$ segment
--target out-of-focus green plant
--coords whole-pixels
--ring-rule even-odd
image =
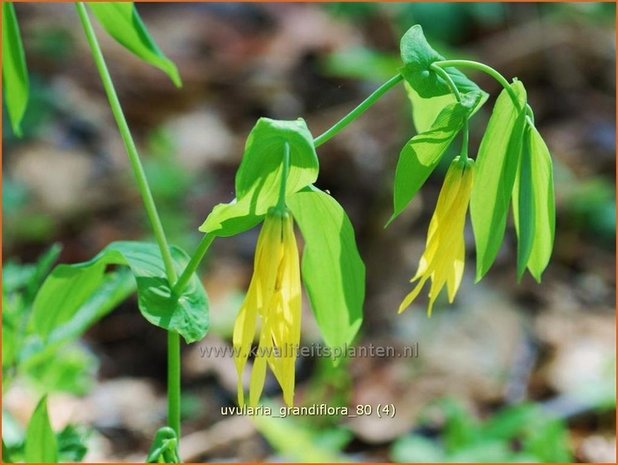
[[[176,433],[171,427],[162,427],[157,432],[148,453],[146,461],[149,463],[179,463],[179,459],[177,450],[178,440]]]
[[[564,203],[568,219],[575,228],[592,237],[599,238],[607,245],[613,247],[616,233],[616,215],[615,186],[601,178],[596,178],[583,183],[574,183],[568,193]]]
[[[275,413],[281,409],[279,405],[268,401],[264,404],[273,411],[276,415],[256,416],[252,418],[257,429],[274,449],[280,459],[298,462],[321,463],[332,463],[350,461],[342,451],[352,439],[352,432],[345,428],[337,427],[325,427],[317,428],[302,419],[287,416],[281,417]]]
[[[425,434],[412,434],[398,439],[391,448],[391,458],[397,462],[548,462],[560,463],[573,461],[569,446],[568,431],[563,421],[552,417],[535,404],[524,404],[504,408],[486,420],[479,421],[452,399],[441,402],[441,412],[444,418],[443,431],[439,439]]]
[[[81,462],[88,450],[86,444],[89,432],[82,428],[72,425],[65,426],[62,430],[54,432],[49,420],[47,404],[47,396],[43,396],[36,407],[25,431],[18,428],[7,412],[3,412],[3,421],[2,458],[4,463],[15,463],[19,462],[34,463]]]
[[[35,301],[61,250],[56,243],[33,264],[20,264],[8,261],[3,265],[2,340],[2,379],[4,392],[17,379],[27,382],[43,393],[60,391],[83,394],[91,388],[98,360],[78,342],[79,337],[97,321],[109,312],[134,291],[135,285],[129,273],[121,271],[111,273],[97,290],[71,306],[69,296],[55,302],[67,307],[68,312],[59,312],[45,306],[36,308]],[[56,433],[51,430],[47,410],[47,398],[45,394],[36,408],[25,432],[19,430],[13,422],[4,420],[9,418],[9,412],[3,411],[3,461],[47,462],[66,461],[80,461],[86,453],[85,439],[86,434],[71,424]],[[65,318],[47,326],[48,317],[57,317],[63,314]],[[48,327],[44,332],[39,331],[40,327]]]
[[[35,303],[40,290],[60,252],[60,245],[54,245],[33,264],[20,264],[8,261],[3,267],[3,310],[2,314],[3,332],[3,390],[7,388],[17,376],[24,378],[45,392],[64,391],[82,394],[88,391],[96,366],[96,360],[77,340],[89,327],[114,308],[134,290],[134,285],[129,274],[122,272],[111,273],[99,289],[67,310],[61,320],[57,320],[44,331],[40,331],[50,316],[59,317],[59,313],[54,308]],[[69,305],[69,298],[57,302],[62,306]]]
[[[321,135],[314,137],[302,118],[286,122],[261,117],[249,134],[235,180],[233,200],[215,206],[198,230],[204,234],[193,256],[169,244],[147,175],[154,178],[157,196],[174,199],[190,181],[166,156],[146,171],[128,125],[88,11],[115,40],[139,58],[165,72],[176,86],[182,85],[178,70],[151,38],[133,3],[79,3],[75,6],[125,148],[156,243],[125,241],[110,243],[88,262],[57,266],[48,274],[52,259],[43,260],[46,276],[26,285],[26,298],[6,298],[8,370],[31,368],[29,374],[65,387],[83,368],[83,361],[66,351],[63,370],[31,369],[37,363],[44,363],[58,347],[77,336],[136,289],[139,311],[148,322],[168,332],[168,427],[159,430],[148,460],[177,462],[180,434],[180,337],[190,344],[203,338],[209,329],[208,298],[196,271],[214,239],[234,236],[263,223],[257,246],[253,277],[232,333],[238,377],[239,405],[244,403],[242,376],[257,332],[260,336],[250,381],[249,398],[253,407],[259,402],[268,366],[281,386],[286,404],[293,404],[296,359],[301,330],[301,275],[321,336],[330,349],[343,349],[353,342],[362,323],[365,292],[365,267],[357,247],[353,226],[342,206],[329,194],[318,188],[319,166],[317,150],[396,86],[405,82],[415,112],[416,133],[401,149],[394,179],[392,222],[406,208],[438,165],[445,159],[455,139],[461,136],[461,147],[447,174],[446,185],[429,228],[426,250],[415,278],[422,281],[404,302],[411,303],[427,280],[431,280],[430,303],[445,285],[452,301],[462,278],[465,256],[463,233],[469,198],[477,253],[477,279],[481,279],[493,264],[504,237],[507,216],[511,203],[518,240],[517,269],[520,278],[527,269],[538,281],[548,263],[553,245],[554,213],[552,167],[549,152],[535,126],[524,85],[516,79],[510,82],[490,66],[470,60],[448,60],[429,45],[419,24],[408,29],[401,39],[399,66],[395,73],[354,109]],[[29,89],[25,60],[13,5],[4,3],[5,100],[15,134],[20,135]],[[469,121],[489,97],[460,68],[487,73],[502,86],[475,161],[469,158]],[[26,434],[24,459],[56,461],[58,454],[43,399],[34,414]],[[291,456],[318,439],[283,423],[257,417],[258,427],[276,446]],[[326,446],[313,451],[310,460],[334,456]],[[302,266],[296,241],[295,223],[304,239]],[[40,444],[40,455],[34,454],[33,438]],[[391,66],[390,60],[377,61],[384,70]]]

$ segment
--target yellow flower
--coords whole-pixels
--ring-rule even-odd
[[[471,192],[474,174],[474,162],[470,159],[463,160],[457,156],[450,165],[440,192],[436,208],[430,222],[426,244],[426,248],[420,260],[418,270],[411,282],[419,281],[412,291],[405,297],[399,308],[399,313],[403,312],[419,294],[427,280],[431,278],[431,287],[429,293],[428,315],[431,316],[433,305],[442,288],[447,285],[449,302],[452,303],[462,279],[465,260],[464,231],[465,220]]]
[[[241,407],[245,404],[242,380],[243,371],[250,353],[258,319],[261,323],[261,329],[250,380],[249,397],[249,406],[257,406],[264,385],[267,365],[270,367],[283,391],[284,402],[289,406],[293,405],[295,373],[296,350],[300,341],[301,305],[301,288],[298,250],[294,233],[294,225],[292,217],[289,213],[281,213],[272,208],[266,216],[257,242],[253,274],[248,291],[235,323],[233,337],[235,363],[238,375],[238,402]]]

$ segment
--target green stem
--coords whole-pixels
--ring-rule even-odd
[[[398,74],[390,79],[377,89],[368,97],[349,113],[324,133],[314,139],[314,145],[316,148],[326,142],[338,133],[350,123],[361,115],[379,99],[383,95],[401,81],[403,78],[401,74]]]
[[[466,118],[464,122],[463,130],[462,147],[460,155],[462,156],[464,160],[468,159],[469,134],[469,120]]]
[[[489,75],[499,82],[504,89],[508,92],[510,97],[518,110],[521,111],[522,109],[516,94],[505,77],[493,68],[485,64],[470,60],[445,60],[432,63],[432,66],[435,65],[439,67],[465,67],[477,70],[485,73]]]
[[[168,400],[168,424],[176,433],[179,442],[180,441],[181,421],[180,407],[181,403],[181,356],[180,335],[175,331],[167,331],[167,394]]]
[[[196,271],[206,252],[214,240],[216,236],[209,234],[205,234],[201,240],[187,265],[173,288],[174,295],[178,296],[182,294],[192,276]]]
[[[286,190],[290,164],[290,150],[289,143],[285,141],[284,146],[283,160],[280,187],[278,201],[275,208],[279,213],[284,214],[286,211]]]
[[[170,250],[142,164],[116,92],[100,46],[83,2],[76,2],[76,8],[82,25],[112,111],[125,147],[144,205],[149,220],[157,243],[159,247],[169,283],[172,285],[176,280],[176,275]],[[168,423],[175,431],[180,438],[180,342],[179,333],[172,331],[168,331]]]
[[[88,42],[112,111],[125,147],[137,185],[143,200],[145,209],[155,237],[160,249],[168,278],[171,283],[176,280],[176,276],[171,255],[163,228],[146,177],[144,169],[142,165],[133,139],[117,95],[100,47],[85,6],[82,2],[77,2],[76,7]]]
[[[449,87],[459,103],[463,102],[462,101],[462,97],[460,92],[456,85],[449,74],[435,63],[430,66],[434,71],[446,81]],[[469,121],[466,117],[463,127],[463,131],[462,146],[460,154],[464,159],[464,160],[468,158],[469,134]]]
[[[430,67],[445,80],[451,91],[455,96],[458,102],[461,103],[462,99],[461,95],[458,88],[456,86],[450,75],[436,63],[433,63]]]

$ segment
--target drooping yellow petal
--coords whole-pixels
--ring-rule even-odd
[[[251,346],[254,338],[257,313],[256,285],[252,279],[247,295],[235,322],[233,333],[233,337],[234,357],[238,380],[238,402],[239,406],[244,406],[244,392],[242,380],[243,376],[244,368],[251,350]]]
[[[270,322],[268,317],[263,326],[259,344],[256,355],[251,374],[249,392],[249,405],[256,408],[264,386],[265,381],[267,361],[270,356],[272,348],[272,341],[270,335]]]
[[[465,264],[465,248],[463,240],[458,242],[454,261],[447,281],[448,297],[449,303],[452,303],[462,280]]]
[[[429,276],[426,275],[422,277],[420,281],[416,285],[410,293],[406,295],[406,296],[400,305],[397,313],[402,313],[416,298],[418,296]]]
[[[249,392],[249,405],[256,406],[262,393],[266,375],[267,367],[271,369],[283,392],[284,402],[291,407],[294,397],[296,350],[300,342],[301,300],[300,267],[292,217],[288,214],[282,214],[275,211],[267,214],[257,245],[253,277],[247,295],[235,324],[234,345],[240,348],[236,362],[240,377],[247,359],[242,357],[250,351],[257,318],[261,319],[262,323],[258,347],[251,374]],[[239,406],[245,400],[241,381],[239,384]]]

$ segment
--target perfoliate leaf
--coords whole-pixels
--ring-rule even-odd
[[[235,235],[250,229],[255,226],[262,220],[264,213],[257,214],[255,211],[256,205],[252,195],[246,195],[239,200],[235,199],[229,203],[218,204],[213,209],[199,229],[202,232],[215,234],[220,237],[226,237]]]
[[[308,293],[312,309],[325,342],[331,347],[342,347],[351,342],[359,329],[363,315],[362,311],[365,291],[365,267],[357,249],[353,228],[343,208],[329,195],[313,187],[308,187],[288,197],[287,204],[300,228],[305,243],[302,264],[302,277]]]
[[[406,143],[400,154],[395,174],[393,199],[394,211],[389,222],[394,220],[404,209],[422,186],[438,164],[441,158],[455,137],[461,129],[480,98],[479,94],[465,96],[461,103],[455,102],[444,107],[428,130],[415,136]]]
[[[411,85],[405,82],[404,85],[409,100],[411,104],[413,122],[417,133],[422,133],[429,130],[437,117],[444,108],[457,102],[455,95],[451,93],[429,98],[422,98],[414,89]]]
[[[44,396],[39,402],[32,415],[27,428],[24,449],[24,461],[27,463],[56,463],[58,460],[58,453],[56,437],[51,427],[48,415],[47,406],[47,396]]]
[[[412,107],[412,116],[414,125],[417,133],[422,133],[430,129],[436,118],[445,107],[457,101],[455,95],[452,93],[429,98],[422,98],[406,81],[404,84],[408,98]],[[489,94],[477,88],[477,91],[480,95],[478,102],[471,112],[469,117],[473,116],[482,106],[488,99]]]
[[[202,232],[225,236],[235,235],[256,225],[272,206],[276,204],[279,194],[285,144],[289,144],[290,154],[290,163],[285,194],[290,195],[313,183],[317,178],[319,166],[312,137],[303,119],[292,121],[278,121],[266,118],[260,118],[248,137],[242,160],[236,175],[235,185],[236,189],[236,198],[230,203],[217,205],[199,228]]]
[[[531,173],[534,196],[534,214],[535,232],[528,263],[528,268],[533,277],[539,282],[542,274],[548,263],[552,253],[555,230],[555,207],[552,160],[548,149],[537,129],[532,125],[530,129],[529,148],[532,168]]]
[[[430,66],[435,62],[446,59],[433,49],[426,40],[420,25],[414,25],[403,36],[400,43],[401,57],[404,64],[400,70],[403,77],[422,98],[430,98],[451,93],[449,86]],[[445,69],[461,93],[476,92],[480,90],[476,84],[455,68],[450,67]]]
[[[526,91],[521,82],[517,81],[510,86],[517,98],[519,109],[515,105],[507,91],[503,90],[497,100],[480,145],[476,163],[476,175],[471,197],[470,207],[477,252],[477,280],[481,279],[495,260],[504,236],[507,214],[521,153],[525,117]]]
[[[129,267],[137,284],[139,309],[144,317],[151,323],[167,330],[176,331],[189,343],[199,340],[206,334],[209,325],[208,310],[208,299],[199,279],[196,275],[192,277],[187,287],[180,296],[173,296],[167,277],[159,249],[155,243],[128,242],[115,242],[109,245],[90,261],[78,264],[57,266],[44,283],[34,302],[33,315],[33,325],[38,334],[44,339],[49,337],[54,329],[68,322],[105,281],[104,274],[107,265],[124,265]],[[176,272],[181,273],[189,260],[185,252],[175,246],[170,249]]]
[[[535,233],[535,214],[534,195],[532,181],[532,165],[530,149],[530,128],[527,124],[524,131],[520,163],[517,171],[513,189],[512,207],[515,227],[518,239],[517,260],[517,271],[518,279],[521,279],[526,268],[530,255]]]
[[[305,121],[300,118],[294,121],[280,121],[267,118],[260,118],[248,136],[243,157],[236,176],[235,185],[237,199],[254,193],[256,186],[259,186],[259,194],[263,199],[264,203],[274,204],[278,199],[285,142],[290,145],[290,166],[287,180],[286,193],[293,193],[314,182],[317,178],[319,165],[313,142],[313,138],[306,125]]]
[[[4,99],[14,133],[18,136],[22,136],[21,124],[27,105],[29,93],[29,82],[25,56],[13,3],[9,2],[3,2],[2,29],[2,71],[4,95]]]
[[[118,42],[141,59],[165,72],[177,87],[181,87],[182,83],[176,65],[164,55],[152,38],[141,19],[135,6],[132,2],[89,2],[88,4],[105,30]]]

